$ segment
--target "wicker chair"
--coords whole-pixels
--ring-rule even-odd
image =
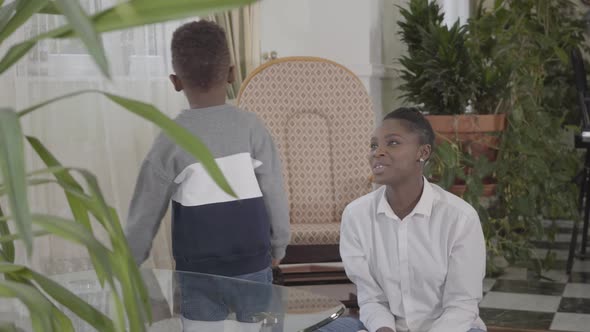
[[[238,99],[238,106],[244,110],[256,113],[267,126],[280,152],[286,189],[289,196],[292,238],[283,263],[315,263],[340,261],[338,248],[340,220],[344,208],[349,202],[372,190],[368,179],[369,169],[367,158],[368,142],[374,126],[374,115],[370,98],[363,84],[352,72],[341,65],[326,59],[311,57],[288,57],[271,61],[258,68],[244,81]]]

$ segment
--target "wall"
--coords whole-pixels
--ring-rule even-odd
[[[382,41],[381,10],[384,0],[367,1],[353,0],[262,0],[261,5],[261,43],[262,53],[276,51],[279,57],[294,56],[314,56],[323,57],[337,62],[351,69],[363,82],[369,91],[373,100],[376,118],[380,118],[382,108],[381,81],[385,74],[382,58]]]
[[[397,22],[401,19],[398,6],[406,6],[408,0],[299,0],[295,1],[285,0],[261,0],[261,43],[262,53],[277,52],[278,57],[295,56],[315,56],[327,58],[340,63],[352,70],[363,82],[371,95],[374,105],[375,116],[378,124],[382,115],[402,105],[403,101],[399,99],[401,93],[398,88],[401,82],[399,76],[400,65],[398,59],[407,51],[399,38]],[[436,0],[447,13],[447,20],[452,24],[458,18],[464,23],[469,14],[470,0]]]
[[[406,46],[400,40],[398,23],[402,18],[398,6],[406,6],[407,1],[401,0],[385,0],[381,9],[382,17],[381,27],[382,33],[381,48],[384,74],[381,80],[381,97],[383,108],[383,112],[386,113],[405,104],[401,98],[402,92],[398,89],[401,83],[400,74],[401,67],[399,60],[407,51]]]

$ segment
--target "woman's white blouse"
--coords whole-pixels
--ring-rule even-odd
[[[382,327],[392,327],[398,332],[465,332],[474,327],[485,329],[485,325],[479,317],[478,304],[482,297],[482,282],[485,275],[486,258],[485,243],[479,218],[475,210],[463,200],[424,179],[424,186],[420,200],[412,212],[402,220],[396,216],[387,201],[384,186],[350,203],[343,213],[341,228],[340,251],[347,274],[357,287],[357,295],[360,307],[360,318],[370,332]]]

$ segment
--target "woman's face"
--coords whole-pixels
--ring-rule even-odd
[[[430,145],[425,145],[421,144],[419,134],[411,131],[408,125],[397,119],[385,119],[381,126],[376,129],[372,138],[371,138],[369,159],[375,183],[380,184],[395,186],[409,179],[422,176],[422,164],[430,156]]]

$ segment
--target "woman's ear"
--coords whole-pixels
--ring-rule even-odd
[[[429,144],[424,144],[420,146],[419,151],[419,157],[420,161],[425,162],[429,160],[431,156],[432,152],[432,146]]]

